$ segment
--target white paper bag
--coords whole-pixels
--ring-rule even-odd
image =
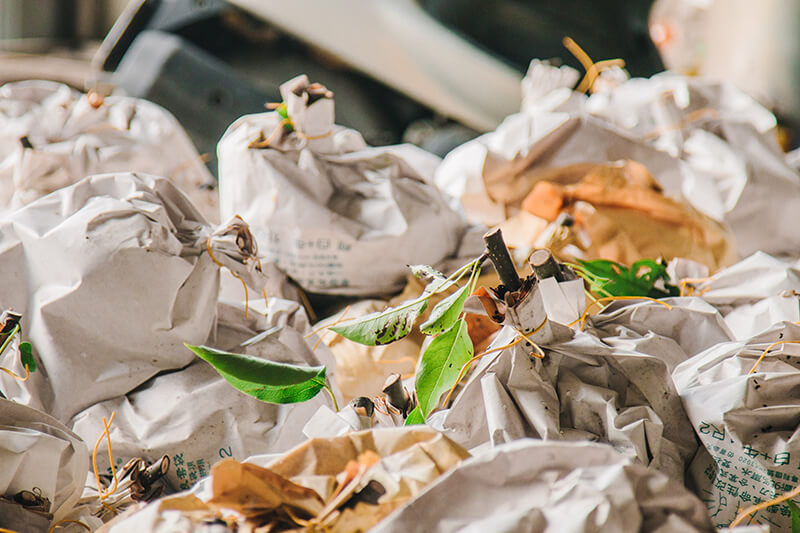
[[[743,256],[760,250],[773,254],[790,254],[796,256],[800,240],[800,233],[784,221],[787,213],[796,212],[800,205],[800,173],[789,164],[785,155],[778,146],[774,128],[777,122],[773,115],[749,96],[729,84],[664,72],[649,79],[632,79],[611,91],[592,95],[586,103],[587,112],[605,119],[681,161],[682,184],[681,189],[685,197],[699,210],[730,225],[737,239],[737,246]]]
[[[215,180],[202,161],[190,139],[177,121],[168,111],[153,103],[137,98],[113,96],[104,99],[83,94],[59,83],[40,81],[7,83],[0,88],[0,208],[17,208],[58,189],[72,184],[89,175],[113,172],[143,172],[169,178],[189,196],[204,215],[213,222],[218,222],[218,204]]]
[[[724,315],[725,320],[736,339],[745,340],[769,328],[774,324],[784,321],[793,322],[800,321],[800,272],[800,263],[778,259],[761,252],[757,252],[744,260],[718,272],[707,280],[695,283],[695,293],[716,307]]]
[[[238,218],[215,232],[184,194],[167,180],[139,174],[112,174],[91,177],[42,198],[0,220],[0,269],[6,277],[0,289],[0,304],[23,315],[22,337],[32,342],[39,368],[25,384],[0,375],[0,386],[11,399],[43,410],[64,421],[92,404],[128,392],[162,370],[181,368],[194,359],[183,343],[204,344],[215,324],[220,264],[236,270],[239,276],[255,285],[263,281],[255,263],[255,245],[245,224]]]
[[[468,459],[442,475],[413,500],[378,524],[371,532],[411,531],[452,532],[513,532],[524,531],[534,533],[587,532],[643,532],[674,533],[714,531],[700,500],[679,484],[660,473],[629,462],[610,446],[593,443],[550,443],[525,439],[498,447]]]
[[[62,424],[45,413],[8,400],[0,399],[0,497],[11,499],[21,491],[28,491],[50,501],[45,512],[52,515],[52,523],[61,520],[72,509],[81,495],[89,466],[89,451],[84,441]],[[30,512],[4,505],[0,510],[0,525],[9,526]],[[37,516],[31,516],[30,522],[35,524]]]
[[[303,426],[320,406],[332,404],[325,392],[306,402],[282,405],[264,403],[233,388],[207,362],[197,359],[186,368],[158,375],[127,395],[101,402],[78,414],[72,421],[73,431],[87,439],[95,439],[103,430],[102,417],[108,418],[116,412],[110,435],[117,468],[135,456],[152,462],[165,455],[169,456],[172,464],[166,478],[173,489],[188,489],[199,479],[206,476],[215,463],[226,458],[241,460],[258,453],[283,452],[304,441]],[[240,308],[220,303],[219,320],[212,344],[222,350],[260,356],[272,361],[305,365],[326,365],[329,383],[335,383],[335,363],[325,344],[312,351],[303,336],[308,325],[303,309],[295,302],[271,298],[265,314],[251,311],[247,320]],[[261,331],[268,333],[262,340],[246,347],[240,345]],[[104,473],[109,465],[107,455],[98,456],[98,463]]]
[[[783,322],[748,340],[718,344],[679,365],[673,372],[673,379],[696,432],[705,449],[694,458],[687,474],[689,485],[705,503],[716,527],[728,526],[739,510],[791,491],[800,483],[800,447],[797,436],[800,423],[800,402],[797,391],[800,386],[800,345],[787,343],[773,346],[756,368],[750,373],[760,356],[776,341],[800,341],[800,325]],[[768,525],[774,531],[788,531],[790,527],[790,510],[783,502],[756,513],[752,523]]]
[[[386,293],[399,290],[404,282],[408,264],[434,264],[456,252],[465,226],[459,215],[448,207],[442,195],[425,176],[437,162],[436,157],[413,146],[368,147],[358,132],[334,124],[333,99],[329,96],[316,98],[304,75],[283,84],[280,89],[295,131],[286,133],[281,116],[276,112],[242,117],[229,127],[219,144],[221,214],[223,218],[239,213],[251,224],[261,246],[261,258],[276,263],[310,292],[361,295]]]
[[[526,437],[548,440],[589,440],[610,443],[621,452],[682,482],[685,466],[697,449],[697,442],[670,377],[673,368],[694,354],[686,353],[730,337],[721,318],[706,304],[694,301],[683,307],[676,299],[668,299],[673,309],[656,310],[660,305],[653,302],[634,305],[634,309],[613,311],[609,317],[596,318],[597,328],[574,332],[574,337],[559,335],[550,343],[540,345],[546,354],[543,359],[531,357],[532,349],[523,343],[487,355],[478,361],[450,408],[431,415],[429,423],[469,450],[488,442],[495,445]],[[516,330],[507,326],[489,348],[505,346],[517,338]],[[645,327],[641,317],[646,317],[649,327]]]

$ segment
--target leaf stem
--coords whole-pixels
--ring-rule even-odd
[[[6,338],[3,343],[0,347],[0,357],[5,351],[5,350],[16,334],[20,331],[20,327],[18,323],[14,328],[9,334]]]
[[[377,315],[375,318],[381,317],[382,315],[399,311],[409,308],[429,299],[433,296],[445,290],[448,282],[458,282],[470,268],[480,264],[483,259],[483,255],[464,265],[458,269],[430,292],[424,292],[418,297],[402,305],[389,308]]]
[[[330,396],[333,404],[334,410],[338,413],[339,409],[338,403],[332,390],[329,386],[327,380],[326,381],[323,385],[323,387]]]

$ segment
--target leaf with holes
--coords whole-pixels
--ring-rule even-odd
[[[32,347],[30,342],[23,342],[19,345],[20,359],[23,366],[28,368],[29,372],[36,372],[36,364],[32,354]]]
[[[421,358],[416,374],[416,391],[419,408],[424,419],[435,409],[442,395],[453,386],[463,365],[469,361],[474,353],[474,348],[468,333],[467,323],[463,318],[457,320],[450,329],[433,339]]]
[[[463,309],[465,301],[468,295],[468,286],[465,285],[438,303],[432,310],[428,320],[420,326],[420,331],[427,335],[436,335],[450,328],[457,320]]]
[[[381,312],[373,313],[352,321],[347,322],[330,328],[331,330],[352,341],[362,344],[372,346],[388,344],[403,338],[409,334],[417,317],[427,308],[427,298],[421,297],[405,303],[397,307],[387,309]]]
[[[283,404],[307,401],[317,395],[326,384],[326,366],[309,367],[275,362],[247,355],[230,353],[203,346],[185,345],[199,357],[213,366],[222,377],[238,390],[267,403]]]

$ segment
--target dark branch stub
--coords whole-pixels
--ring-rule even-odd
[[[542,280],[551,277],[556,277],[558,281],[561,281],[560,276],[560,271],[561,269],[549,250],[545,249],[537,249],[530,255],[530,263],[537,279]]]
[[[508,292],[514,292],[520,289],[522,284],[508,250],[502,236],[502,232],[499,228],[484,234],[484,239],[488,253],[489,258],[492,262],[497,272],[501,282]]]
[[[390,404],[394,407],[402,411],[404,418],[412,408],[412,402],[410,396],[403,385],[402,379],[400,374],[394,373],[387,377],[382,391],[387,397]]]
[[[373,416],[375,408],[374,407],[374,402],[370,398],[366,397],[358,397],[350,401],[354,411],[360,416],[370,418]]]

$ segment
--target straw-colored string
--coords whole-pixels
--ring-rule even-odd
[[[616,301],[639,300],[648,300],[659,304],[665,307],[669,310],[673,310],[672,306],[665,302],[654,298],[643,296],[609,296],[607,297],[602,297],[597,299],[588,306],[585,309],[579,318],[568,324],[569,328],[574,325],[580,323],[580,328],[581,330],[584,326],[588,315],[592,307],[596,304],[606,301],[611,302]]]
[[[487,350],[474,356],[463,365],[454,384],[449,391],[444,402],[446,406],[451,397],[464,375],[467,371],[472,363],[480,359],[486,355],[504,350],[512,347],[524,341],[528,342],[537,349],[541,353],[541,357],[535,356],[538,358],[544,358],[544,353],[538,345],[530,340],[529,335],[534,335],[542,329],[549,320],[546,316],[543,322],[527,335],[517,330],[517,339],[505,345]]]
[[[65,524],[75,524],[80,526],[91,533],[91,528],[84,523],[76,520],[68,519],[64,519],[55,523],[49,528],[47,533],[52,533],[56,528],[60,527]],[[0,532],[5,532],[10,530],[0,529]]]
[[[712,277],[706,277],[704,278],[684,278],[679,280],[680,296],[691,296],[695,294],[696,287],[694,285],[707,282],[713,279]],[[712,287],[708,287],[699,292],[698,295],[699,297],[709,291]]]
[[[116,412],[114,411],[107,422],[104,416],[102,420],[104,426],[104,430],[100,435],[93,449],[92,460],[92,464],[98,490],[98,495],[101,502],[117,490],[118,483],[118,479],[116,475],[116,470],[114,466],[110,437],[110,424],[113,422]],[[99,446],[105,436],[107,440],[109,459],[113,480],[113,486],[110,490],[104,491],[101,484],[97,463],[97,454]]]
[[[591,90],[597,78],[601,72],[617,66],[621,68],[625,67],[625,61],[621,59],[614,59],[594,62],[586,52],[570,37],[564,37],[562,42],[569,52],[572,53],[581,64],[586,72],[583,78],[575,90],[578,92],[586,92]]]
[[[739,525],[745,518],[754,513],[785,501],[794,497],[800,495],[800,485],[791,491],[775,498],[756,504],[746,508],[739,513],[729,526],[731,529]]]
[[[25,371],[25,376],[23,377],[18,375],[12,371],[6,368],[0,367],[0,371],[4,372],[20,382],[24,382],[28,380],[30,376],[29,368],[27,364],[24,365]]]
[[[783,341],[778,341],[771,344],[763,351],[748,373],[751,374],[755,372],[758,366],[770,350],[774,347],[781,344],[800,344],[800,341],[788,340],[781,340]]]
[[[249,314],[249,296],[247,286],[244,280],[236,273],[229,269],[228,269],[231,274],[237,279],[241,282],[244,290],[245,298],[245,319],[247,319]],[[214,263],[220,268],[225,268],[215,257],[210,246],[210,239],[206,241],[206,246],[209,256]],[[264,292],[265,302],[266,300],[266,293]]]
[[[657,138],[666,133],[672,131],[680,130],[689,125],[700,120],[707,118],[713,119],[718,117],[718,111],[713,108],[707,107],[695,110],[689,113],[682,119],[676,122],[658,127],[644,135],[643,139],[647,141]]]

